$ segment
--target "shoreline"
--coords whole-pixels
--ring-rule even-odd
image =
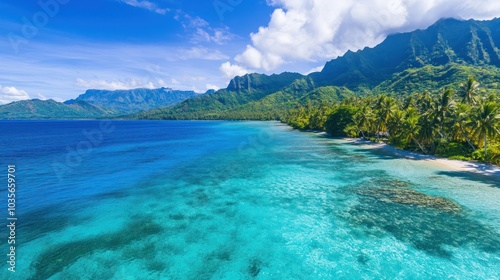
[[[455,160],[437,157],[432,155],[426,155],[415,152],[397,149],[396,147],[383,143],[375,143],[370,141],[357,138],[340,138],[343,140],[352,144],[361,145],[370,149],[374,149],[387,152],[401,158],[424,161],[430,164],[448,169],[453,171],[457,171],[467,173],[472,173],[486,176],[492,179],[497,179],[500,187],[500,166],[491,165],[479,162]]]

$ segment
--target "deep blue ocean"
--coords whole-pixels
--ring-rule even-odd
[[[371,279],[500,279],[500,183],[491,178],[452,171],[428,162],[400,158],[343,140],[327,138],[324,134],[299,132],[277,122],[132,121],[0,121],[0,185],[0,218],[2,222],[0,239],[1,279]],[[15,165],[16,187],[15,272],[9,271],[7,184],[8,165]]]

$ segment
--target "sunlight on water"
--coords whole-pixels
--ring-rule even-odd
[[[18,129],[13,135],[2,134],[0,138],[18,138],[7,147],[2,144],[1,164],[15,163],[19,170],[19,199],[18,260],[15,275],[4,269],[0,272],[1,279],[444,279],[497,279],[500,265],[500,185],[487,178],[460,176],[423,162],[394,158],[357,145],[311,133],[300,133],[276,122],[113,122],[114,130],[72,167],[57,175],[52,163],[66,164],[67,147],[75,147],[86,139],[81,130],[99,127],[99,122],[0,122],[1,127]],[[7,253],[7,242],[0,248]],[[7,240],[3,230],[1,240]]]

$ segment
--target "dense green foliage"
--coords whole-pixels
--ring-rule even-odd
[[[383,141],[401,148],[439,156],[460,159],[473,159],[500,164],[500,95],[494,94],[486,95],[480,94],[479,83],[472,76],[456,90],[450,88],[443,90],[440,94],[420,93],[407,97],[398,97],[387,95],[371,96],[345,99],[341,102],[333,103],[326,107],[310,108],[310,106],[301,106],[291,112],[282,120],[298,129],[316,129],[325,130],[334,136],[341,136],[360,137],[377,141]],[[317,123],[318,118],[323,122]]]
[[[384,81],[373,89],[373,93],[378,94],[406,95],[427,90],[433,90],[435,94],[445,88],[451,88],[458,90],[462,81],[466,80],[469,76],[473,76],[481,81],[483,94],[490,94],[496,92],[500,92],[500,86],[498,78],[500,75],[500,68],[486,65],[480,67],[463,64],[451,63],[443,65],[435,66],[429,65],[419,68],[410,68],[395,74],[388,79]]]

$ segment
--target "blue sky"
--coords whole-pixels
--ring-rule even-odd
[[[217,10],[211,1],[171,1],[70,0],[65,4],[49,0],[44,3],[56,3],[57,7],[50,5],[51,16],[35,1],[13,1],[0,1],[0,85],[3,89],[12,87],[25,92],[32,98],[53,98],[64,100],[75,97],[89,88],[110,88],[157,87],[164,86],[182,89],[193,89],[202,93],[208,88],[225,86],[228,80],[219,70],[221,63],[235,55],[246,46],[250,32],[267,23],[272,9],[265,1],[242,1],[238,6],[220,6],[228,9]],[[28,19],[37,29],[27,28],[24,18]],[[40,16],[41,11],[48,17]]]
[[[187,89],[203,92],[210,88],[224,88],[232,77],[250,72],[271,73],[290,71],[305,73],[321,69],[325,62],[351,50],[377,45],[390,33],[408,31],[426,27],[442,17],[489,19],[500,15],[500,4],[495,0],[485,0],[479,5],[472,1],[454,0],[338,0],[209,0],[205,1],[173,0],[35,0],[30,1],[4,0],[0,4],[0,104],[30,98],[65,100],[74,98],[89,88],[108,89],[125,89],[141,87],[155,88],[163,86],[178,89]]]

